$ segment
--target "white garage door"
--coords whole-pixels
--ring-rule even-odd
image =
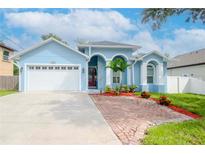
[[[59,90],[79,91],[80,89],[80,70],[79,66],[63,65],[29,65],[27,69],[27,90],[30,91],[61,91]]]

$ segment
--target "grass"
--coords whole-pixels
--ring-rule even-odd
[[[169,98],[172,102],[172,104],[183,108],[187,110],[200,115],[204,117],[203,118],[199,120],[191,120],[183,122],[177,123],[178,122],[165,124],[158,126],[153,127],[149,129],[148,128],[148,132],[143,141],[143,144],[148,144],[148,145],[152,144],[163,145],[181,145],[186,144],[184,145],[191,144],[205,144],[205,95],[190,94],[186,93],[188,94],[163,94],[169,97]],[[158,97],[162,94],[158,93],[151,93],[151,97],[156,98],[160,98]],[[136,95],[140,95],[140,93],[136,93]]]
[[[17,91],[13,90],[0,90],[0,96],[3,96],[15,93]]]

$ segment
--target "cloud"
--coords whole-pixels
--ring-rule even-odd
[[[137,44],[141,46],[142,47],[141,50],[142,52],[146,52],[154,50],[160,51],[162,49],[158,46],[160,45],[156,42],[158,41],[154,39],[150,33],[151,32],[146,31],[142,31],[140,32],[139,32],[132,37],[134,38],[131,38],[130,42],[134,42],[132,43]]]
[[[147,26],[135,21],[135,25],[131,18],[125,16],[119,12],[107,9],[100,10],[86,9],[74,9],[68,11],[64,13],[56,11],[54,12],[43,12],[42,10],[32,11],[27,10],[25,11],[18,12],[18,10],[4,10],[5,14],[6,23],[8,28],[13,29],[18,28],[22,30],[21,32],[11,36],[13,39],[27,47],[34,43],[42,34],[53,33],[57,34],[64,39],[69,42],[69,44],[74,45],[76,40],[80,39],[92,41],[104,40],[117,41],[121,42],[130,43],[142,46],[141,51],[146,52],[156,50],[166,53],[168,53],[172,56],[186,52],[199,49],[205,47],[204,43],[205,37],[205,29],[187,29],[183,28],[172,30],[174,29],[169,29],[166,32],[160,31],[160,36],[154,36]]]
[[[5,17],[9,26],[9,27],[22,28],[28,32],[33,34],[40,35],[48,33],[54,33],[65,39],[69,41],[75,41],[76,39],[97,40],[113,40],[118,41],[124,38],[128,37],[128,32],[136,30],[136,26],[132,23],[130,19],[125,17],[121,14],[119,12],[110,10],[104,11],[95,10],[81,9],[72,10],[70,13],[63,14],[65,13],[59,13],[37,12],[24,12],[6,13]]]
[[[140,51],[144,52],[148,52],[153,50],[157,50],[162,52],[163,53],[167,53],[171,56],[175,56],[179,54],[184,54],[182,53],[190,52],[194,50],[199,50],[197,49],[205,48],[204,39],[205,41],[205,30],[203,29],[186,29],[180,28],[182,29],[177,29],[171,32],[170,33],[172,37],[166,38],[165,39],[153,37],[149,31],[145,31],[139,32],[132,38],[130,42],[132,42],[136,44],[138,44],[143,47],[142,48]]]
[[[203,48],[205,48],[204,39],[205,41],[205,30],[203,29],[185,29],[181,28],[183,29],[177,29],[173,31],[173,39],[169,39],[159,40],[159,44],[161,44],[162,51],[165,52],[169,53],[172,55],[176,55],[180,53],[180,54]]]

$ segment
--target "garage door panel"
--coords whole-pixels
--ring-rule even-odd
[[[34,68],[32,69],[28,69],[28,90],[31,91],[40,91],[38,90],[46,91],[65,90],[75,91],[79,90],[80,85],[80,78],[79,67],[77,66],[74,67],[77,68],[79,69],[74,69],[73,65],[71,70],[70,68],[72,67],[65,66],[65,68],[67,68],[62,70],[61,68],[56,70],[55,67],[51,66],[47,66],[47,68],[46,70],[44,66],[39,67],[41,68],[39,69],[35,69],[39,66],[33,66]],[[52,71],[48,69],[49,67],[53,67]]]

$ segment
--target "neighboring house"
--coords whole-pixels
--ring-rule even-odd
[[[205,80],[205,49],[201,49],[201,50],[194,51],[192,52],[177,56],[172,59],[168,62],[168,75],[171,76],[183,76],[192,77],[200,79]]]
[[[133,56],[133,53],[137,51],[140,47],[135,45],[124,44],[107,41],[95,42],[91,42],[78,45],[78,50],[74,49],[63,43],[53,38],[44,41],[39,44],[21,52],[10,58],[13,59],[18,59],[19,63],[18,64],[20,69],[19,86],[20,91],[63,90],[79,91],[100,90],[104,90],[105,85],[114,86],[122,80],[122,84],[130,85],[135,84],[139,86],[138,90],[142,90],[160,92],[166,92],[166,80],[167,74],[166,68],[167,62],[167,58],[158,52],[154,51],[146,54],[137,54],[137,56]],[[131,65],[124,73],[114,72],[109,68],[106,67],[112,59],[116,58],[121,58],[126,61]]]
[[[13,61],[11,60],[9,60],[9,56],[13,55],[14,49],[11,48],[2,43],[0,43],[0,76],[12,76],[13,74]]]

